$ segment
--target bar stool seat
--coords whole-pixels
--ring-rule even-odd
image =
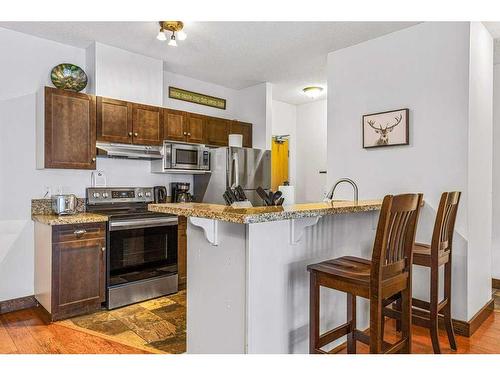
[[[414,253],[413,264],[426,267],[431,267],[431,246],[427,244],[419,243],[415,243],[414,248]],[[449,251],[445,250],[440,250],[438,253],[438,264],[441,265],[447,263],[449,260]]]
[[[321,279],[321,275],[328,276],[323,280],[318,280],[321,282],[332,285],[333,288],[348,293],[354,293],[354,287],[356,290],[356,294],[362,297],[368,298],[371,269],[372,262],[369,260],[352,256],[346,256],[334,259],[333,259],[310,265],[306,268],[310,272],[315,271]],[[332,275],[336,278],[331,278]]]

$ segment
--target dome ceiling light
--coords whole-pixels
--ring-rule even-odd
[[[177,45],[177,40],[181,41],[186,39],[187,35],[183,30],[184,25],[182,21],[159,21],[160,30],[156,38],[161,41],[165,41],[169,39],[168,45],[176,47]],[[167,38],[167,33],[170,32],[171,34],[169,38]]]
[[[306,87],[302,90],[307,97],[314,99],[316,98],[322,93],[323,89],[323,88],[319,86],[310,86]]]

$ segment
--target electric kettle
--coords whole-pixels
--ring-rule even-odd
[[[78,205],[78,201],[77,197],[73,194],[61,194],[57,195],[51,195],[52,205],[52,210],[54,214],[61,215],[68,215],[75,214]]]

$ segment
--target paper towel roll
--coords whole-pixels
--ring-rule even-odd
[[[287,205],[294,204],[295,202],[295,195],[294,186],[286,186],[282,185],[284,186],[279,186],[278,188],[282,193],[282,198],[284,198],[284,200],[283,205]]]
[[[229,134],[229,138],[228,141],[229,147],[242,147],[243,136],[240,134]]]

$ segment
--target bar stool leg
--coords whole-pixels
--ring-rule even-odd
[[[400,298],[396,300],[396,301],[393,305],[393,309],[397,311],[401,312],[401,300]],[[401,321],[400,319],[396,319],[396,330],[397,332],[401,332]]]
[[[401,349],[401,353],[406,354],[411,354],[412,348],[412,331],[411,327],[412,319],[412,297],[409,291],[412,289],[408,288],[401,292],[401,297],[400,301],[401,307],[401,321],[400,319],[401,327],[401,334],[402,338],[406,338],[406,345]]]
[[[319,296],[319,285],[317,282],[317,278],[315,273],[311,271],[310,276],[310,299],[309,334],[309,348],[310,354],[317,354],[316,348],[318,348],[319,340],[319,309],[320,305]]]
[[[439,268],[437,267],[431,266],[430,294],[430,304],[429,327],[430,333],[433,349],[435,354],[439,354],[441,353],[439,341],[438,328],[438,313],[437,309],[438,305],[438,274]]]
[[[347,296],[347,322],[350,323],[350,332],[347,336],[347,354],[356,354],[356,341],[354,337],[354,331],[356,328],[356,296],[348,293]]]
[[[444,298],[447,299],[447,303],[443,310],[444,320],[448,338],[450,345],[451,349],[455,351],[457,350],[457,346],[452,322],[451,313],[451,253],[448,261],[445,265],[444,284]]]
[[[382,353],[382,340],[381,321],[383,317],[382,310],[382,302],[379,298],[375,297],[370,298],[370,354],[377,354]]]

